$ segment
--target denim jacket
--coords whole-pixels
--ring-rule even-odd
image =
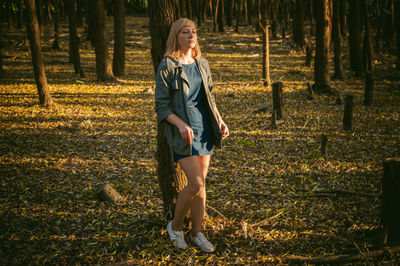
[[[171,155],[175,153],[183,155],[192,155],[191,145],[184,141],[179,132],[178,128],[165,120],[170,114],[175,114],[188,125],[191,126],[187,104],[189,92],[189,82],[183,70],[182,66],[177,59],[167,56],[161,62],[158,68],[156,76],[155,101],[155,108],[157,116],[157,122],[165,123],[165,131],[164,133],[171,151]],[[207,98],[207,104],[206,108],[209,112],[213,134],[214,146],[221,147],[221,136],[217,116],[218,111],[216,106],[214,97],[211,92],[213,87],[210,70],[207,59],[201,56],[195,59],[199,69],[205,90],[205,94]]]

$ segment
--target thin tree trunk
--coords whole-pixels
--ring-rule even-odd
[[[40,32],[40,36],[43,36],[44,31],[43,22],[43,7],[42,0],[36,0],[36,6],[37,18],[39,26]]]
[[[372,64],[373,60],[373,57],[372,48],[370,40],[370,31],[369,20],[368,3],[367,3],[363,1],[362,4],[364,16],[364,22],[365,30],[364,35],[363,52],[364,72],[371,72],[372,74],[373,68]]]
[[[249,26],[252,25],[252,21],[253,7],[253,1],[251,0],[247,0],[247,10],[248,24]]]
[[[332,28],[333,32],[334,56],[334,72],[333,79],[338,79],[342,80],[343,79],[343,75],[341,57],[341,44],[340,23],[340,1],[342,0],[333,0],[333,23]]]
[[[219,6],[218,11],[219,9],[218,16],[218,28],[219,32],[225,32],[224,25],[224,8],[225,10],[224,4],[224,0],[219,0]]]
[[[53,46],[52,44],[53,49],[57,49],[58,50],[60,49],[59,42],[59,24],[58,26],[59,18],[59,0],[55,0],[54,3],[54,35]]]
[[[346,0],[339,0],[340,4],[340,10],[339,14],[340,20],[340,33],[343,38],[346,34],[345,34],[346,16]]]
[[[113,70],[113,72],[116,76],[120,76],[124,75],[125,57],[125,0],[113,0],[114,10],[114,34],[115,38],[114,45]]]
[[[83,26],[83,22],[82,9],[82,1],[84,0],[77,0],[77,25],[79,26]]]
[[[238,0],[238,8],[237,19],[235,28],[235,32],[238,33],[239,31],[239,26],[241,18],[243,7],[243,1],[245,0]]]
[[[27,17],[27,28],[28,38],[30,42],[32,61],[35,77],[35,81],[37,86],[40,104],[47,106],[54,105],[50,94],[50,90],[48,85],[43,62],[40,41],[40,35],[39,26],[37,18],[36,8],[34,0],[25,0],[26,11]]]
[[[360,0],[353,0],[349,2],[349,37],[350,59],[350,67],[357,77],[362,74],[361,53],[361,39],[360,4]]]
[[[230,28],[232,26],[233,14],[234,9],[234,5],[235,1],[233,0],[227,0],[227,11],[226,9],[227,15],[227,24]]]
[[[298,48],[303,49],[305,45],[304,34],[304,9],[303,0],[296,0],[296,6],[294,24],[295,22],[295,35],[294,33],[295,40],[294,40],[297,47]]]
[[[400,69],[400,0],[394,0],[395,19],[396,38],[397,50],[397,65],[396,67],[399,71]]]
[[[219,5],[219,1],[221,0],[216,0],[215,6],[214,8],[214,12],[213,16],[214,14],[213,27],[213,31],[215,32],[217,31],[218,19]]]
[[[5,75],[4,71],[3,66],[2,58],[1,45],[0,46],[0,78],[3,78]]]
[[[263,28],[263,74],[264,86],[269,86],[271,85],[270,74],[270,70],[269,49],[269,20],[268,16],[269,14],[267,4],[267,0],[263,0],[263,21],[264,19]]]
[[[315,57],[314,72],[315,86],[315,90],[324,89],[328,86],[329,76],[328,68],[330,35],[329,28],[329,0],[315,0],[316,28],[316,48]]]
[[[106,40],[105,26],[106,12],[104,5],[104,0],[88,0],[88,6],[91,8],[88,8],[89,18],[89,29],[92,44],[95,48],[96,60],[96,70],[97,78],[99,81],[116,80],[112,72],[111,64],[109,58],[107,45]]]
[[[18,16],[18,29],[21,29],[23,26],[23,0],[19,0]]]
[[[77,32],[75,4],[75,0],[64,0],[64,3],[67,10],[69,22],[69,37],[70,57],[74,66],[75,73],[81,75],[81,77],[84,77],[85,75],[81,67],[79,48],[79,43],[80,41]]]

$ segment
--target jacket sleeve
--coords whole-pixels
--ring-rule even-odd
[[[207,77],[207,81],[209,88],[210,91],[212,91],[213,87],[214,87],[211,75],[211,73],[207,59],[206,61],[205,68]]]
[[[156,77],[155,98],[155,109],[157,116],[157,122],[161,122],[173,113],[171,106],[171,101],[169,89],[169,85],[167,81],[168,73],[165,60],[163,60],[160,65],[157,71]]]

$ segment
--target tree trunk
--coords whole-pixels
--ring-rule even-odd
[[[12,20],[12,14],[11,1],[6,1],[6,19],[8,28],[11,29],[13,27]]]
[[[82,9],[82,1],[84,0],[77,0],[77,25],[79,26],[83,26],[83,22]]]
[[[364,16],[364,26],[365,28],[364,35],[363,52],[364,72],[372,72],[373,70],[372,61],[373,63],[373,57],[372,48],[370,40],[370,31],[369,20],[368,3],[364,1],[363,0],[362,4]]]
[[[387,242],[396,242],[400,241],[400,216],[399,207],[398,203],[400,202],[400,158],[386,158],[383,163],[383,177],[382,186],[383,190],[382,209],[381,218],[382,224],[387,234]]]
[[[342,0],[333,0],[333,23],[332,28],[333,32],[334,56],[334,70],[333,79],[338,79],[342,80],[343,78],[342,64],[341,55],[341,44],[340,23],[340,1]]]
[[[23,18],[24,14],[23,7],[23,0],[19,0],[18,16],[18,29],[21,29],[23,26]]]
[[[394,0],[395,19],[396,38],[397,50],[397,65],[396,67],[399,71],[400,69],[400,0]]]
[[[114,16],[114,39],[115,37],[114,44],[113,70],[114,75],[119,76],[124,75],[125,57],[125,4],[125,0],[113,0]]]
[[[386,47],[390,47],[392,45],[394,29],[393,24],[394,26],[394,20],[393,22],[394,16],[393,4],[392,0],[387,0],[385,1],[384,12],[382,13],[383,17],[383,30],[382,34],[386,44]]]
[[[224,27],[224,8],[225,10],[224,4],[224,0],[219,0],[219,6],[218,11],[219,9],[218,16],[218,28],[219,32],[225,32]]]
[[[43,31],[43,7],[42,0],[36,0],[36,8],[38,24],[39,24],[40,36],[42,36],[44,32]]]
[[[232,25],[233,15],[235,0],[227,0],[227,6],[226,10],[227,14],[226,16],[227,22],[227,24],[230,28]]]
[[[105,24],[106,16],[106,11],[104,7],[104,0],[88,0],[88,4],[89,8],[88,7],[89,29],[92,44],[95,48],[96,60],[96,70],[97,78],[99,81],[116,80],[112,72],[111,64],[109,58],[107,45],[106,40]]]
[[[245,0],[238,0],[238,8],[237,19],[235,28],[235,32],[238,33],[239,31],[239,26],[241,18],[243,7],[243,1]]]
[[[354,72],[356,76],[360,76],[362,74],[361,53],[361,34],[360,11],[360,0],[353,0],[349,2],[349,37],[350,59],[350,69]]]
[[[53,43],[52,48],[55,49],[59,50],[60,49],[59,42],[59,28],[58,24],[59,20],[59,0],[55,0],[54,5],[54,39]]]
[[[329,0],[315,0],[316,28],[316,44],[315,61],[314,68],[315,90],[325,89],[328,85],[329,77],[328,65],[329,55],[329,45],[330,41],[329,22]]]
[[[167,0],[149,0],[149,12],[151,40],[152,44],[151,51],[154,72],[156,72],[160,63],[164,56],[166,43],[172,23],[177,19],[175,11],[175,3]],[[177,196],[179,190],[173,168],[171,163],[170,152],[164,133],[164,124],[160,122],[157,126],[157,148],[156,157],[158,164],[157,172],[159,184],[162,194],[162,198],[164,205],[164,216],[169,220],[173,218]],[[182,176],[183,172],[182,170],[177,169],[177,175]]]
[[[53,105],[52,99],[50,95],[50,90],[48,85],[43,62],[42,57],[40,41],[40,37],[39,26],[37,18],[36,8],[34,0],[25,0],[26,13],[27,17],[27,28],[28,38],[30,42],[30,47],[31,51],[33,70],[34,68],[35,80],[38,91],[40,104],[47,106]]]
[[[75,1],[76,0],[64,0],[64,3],[67,10],[69,22],[69,41],[70,53],[70,57],[74,66],[75,73],[81,75],[81,78],[85,76],[84,72],[81,67],[79,48],[79,44],[80,40],[77,34],[76,26],[77,28],[76,22]]]
[[[252,21],[253,7],[253,1],[251,0],[247,0],[247,10],[248,24],[249,26],[252,25]]]
[[[271,84],[270,75],[269,44],[269,22],[268,13],[267,0],[263,0],[263,22],[264,20],[263,27],[263,74],[264,86],[270,86]]]
[[[3,66],[2,58],[1,45],[0,46],[0,78],[3,78],[5,75],[4,71]]]
[[[218,19],[219,5],[219,1],[221,0],[216,0],[215,7],[214,6],[213,21],[213,31],[215,32],[217,31]]]
[[[346,17],[346,0],[339,0],[340,4],[340,11],[339,15],[340,23],[340,33],[342,37],[346,35],[345,33]]]
[[[304,34],[304,9],[303,0],[296,0],[296,5],[294,22],[295,30],[293,37],[297,48],[303,49],[305,45]]]

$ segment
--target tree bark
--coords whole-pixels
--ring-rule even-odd
[[[59,50],[60,49],[59,42],[59,28],[58,24],[59,20],[59,0],[55,0],[54,5],[54,38],[52,48],[55,49]]]
[[[23,26],[23,17],[24,16],[23,12],[24,14],[23,9],[23,0],[19,0],[18,16],[18,27],[20,30]]]
[[[219,1],[221,0],[216,0],[215,7],[214,5],[213,21],[213,31],[216,32],[217,30],[218,21],[219,5]]]
[[[396,40],[397,52],[397,65],[396,67],[399,71],[400,69],[400,0],[394,0],[395,19]]]
[[[43,31],[43,7],[42,0],[36,0],[36,6],[37,18],[39,26],[39,30],[40,36],[42,36],[44,32]]]
[[[363,0],[362,4],[364,16],[364,26],[365,28],[364,35],[363,52],[364,72],[372,72],[373,70],[373,64],[372,66],[373,59],[373,55],[372,48],[370,40],[370,31],[369,20],[368,3],[364,1]]]
[[[304,9],[303,0],[296,0],[295,16],[294,21],[294,36],[293,34],[295,44],[298,49],[304,49],[305,44],[304,33]]]
[[[328,64],[329,56],[329,45],[330,41],[329,22],[329,0],[315,0],[316,28],[316,46],[315,59],[314,70],[315,90],[322,90],[329,86],[328,84],[329,78]]]
[[[398,203],[400,202],[400,158],[386,158],[383,163],[383,178],[382,183],[383,195],[382,204],[381,221],[384,228],[387,233],[387,241],[391,243],[400,241],[400,216],[399,207]]]
[[[32,59],[32,63],[34,71],[35,77],[35,81],[37,86],[40,104],[45,106],[49,106],[54,105],[50,94],[50,90],[48,85],[43,62],[41,50],[39,26],[36,13],[36,8],[34,0],[25,0],[26,11],[27,19],[27,28],[28,38],[30,42],[30,46]]]
[[[226,11],[226,18],[227,22],[226,20],[228,26],[231,27],[232,25],[233,13],[234,9],[234,5],[235,1],[233,0],[227,0]]]
[[[96,70],[97,78],[99,81],[103,81],[116,80],[112,72],[111,64],[109,59],[107,43],[106,42],[105,22],[106,16],[106,11],[104,5],[104,0],[88,0],[88,10],[89,28],[90,36],[92,44],[95,48],[96,62]]]
[[[263,23],[263,74],[264,86],[269,86],[271,85],[270,74],[270,68],[269,47],[269,14],[268,9],[267,0],[263,0],[263,4],[262,6],[263,10],[263,14],[262,18],[264,22]]]
[[[175,3],[167,0],[149,0],[149,12],[148,12],[150,21],[149,23],[152,43],[151,52],[154,72],[156,73],[158,67],[164,56],[165,50],[165,46],[169,33],[171,25],[177,18],[175,10]],[[174,211],[179,189],[171,162],[169,146],[164,135],[164,123],[159,123],[157,126],[157,145],[156,158],[158,163],[157,172],[159,184],[162,194],[162,198],[164,205],[164,216],[169,220],[173,218]],[[182,170],[177,169],[177,176],[180,176],[184,175]]]
[[[219,32],[225,32],[224,25],[224,8],[225,10],[224,4],[224,0],[219,0],[219,6],[218,11],[219,9],[218,16],[218,28]]]
[[[333,0],[333,24],[332,24],[334,51],[334,70],[333,79],[338,79],[342,80],[343,78],[342,64],[341,55],[341,44],[340,23],[340,0]]]
[[[80,41],[78,36],[76,26],[77,28],[76,21],[75,0],[64,0],[64,3],[67,10],[69,22],[69,41],[70,53],[70,57],[74,66],[75,73],[81,75],[81,78],[85,76],[84,72],[81,67],[79,48],[79,43]]]
[[[239,31],[239,26],[241,18],[243,7],[243,1],[245,0],[238,0],[238,6],[237,15],[237,19],[235,28],[235,32],[238,33]]]
[[[349,37],[350,59],[350,69],[354,72],[356,76],[360,76],[362,74],[361,53],[361,33],[360,10],[360,0],[353,0],[349,2]]]
[[[113,68],[114,75],[119,76],[124,76],[125,56],[125,0],[113,0],[114,16],[114,39],[115,37],[114,44]]]

